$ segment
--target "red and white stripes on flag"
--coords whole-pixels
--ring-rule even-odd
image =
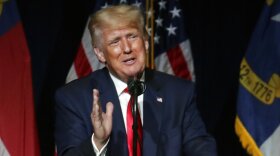
[[[191,52],[190,44],[189,40],[186,40],[181,43],[173,49],[171,49],[155,58],[155,65],[157,70],[173,75],[194,81],[195,79],[194,69],[193,60]]]
[[[91,38],[89,30],[86,27],[83,35],[81,44],[78,50],[77,54],[68,74],[66,79],[66,83],[67,83],[75,79],[81,78],[82,77],[92,72],[93,71],[101,68],[105,66],[99,62],[93,51],[93,49],[91,43]]]
[[[4,144],[2,140],[1,141],[1,136],[0,138],[0,156],[10,156],[10,154]]]

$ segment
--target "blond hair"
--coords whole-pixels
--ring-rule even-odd
[[[98,46],[99,44],[103,42],[102,39],[102,29],[106,28],[111,29],[115,29],[124,27],[128,26],[132,27],[136,27],[141,33],[143,37],[147,37],[147,35],[144,24],[144,19],[143,15],[141,11],[138,7],[135,6],[122,4],[123,5],[117,5],[108,7],[100,10],[91,16],[90,17],[90,21],[88,27],[89,30],[92,38],[92,43],[94,47]]]

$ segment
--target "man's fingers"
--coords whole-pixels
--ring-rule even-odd
[[[99,102],[99,91],[97,89],[93,89],[93,104],[98,104]]]
[[[102,122],[102,111],[101,107],[99,103],[99,91],[97,89],[93,89],[93,104],[92,113],[91,115],[94,123],[98,122]]]
[[[103,127],[105,129],[110,130],[112,126],[112,120],[113,108],[113,104],[110,102],[109,101],[106,105],[106,113],[103,112],[99,101],[99,91],[97,89],[93,89],[93,109],[91,114],[92,122],[93,125],[95,130],[100,128]]]
[[[113,106],[112,102],[108,102],[106,105],[106,115],[108,118],[112,118],[113,110]]]
[[[99,100],[99,92],[97,89],[93,89],[93,106],[92,110],[91,117],[92,122],[94,131],[94,140],[98,142],[102,142],[106,141],[111,133],[112,127],[112,120],[113,108],[113,104],[110,102],[109,101],[106,105],[106,113],[103,112]]]

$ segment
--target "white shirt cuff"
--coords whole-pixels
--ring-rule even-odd
[[[96,155],[97,156],[105,156],[107,150],[107,146],[110,139],[109,138],[105,145],[100,149],[102,150],[98,150],[98,149],[95,143],[93,137],[94,139],[94,132],[91,138],[92,143],[94,151]]]

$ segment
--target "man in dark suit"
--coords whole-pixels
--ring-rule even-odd
[[[145,68],[146,56],[149,47],[148,40],[144,26],[144,20],[140,10],[136,7],[127,5],[119,5],[103,9],[99,11],[91,17],[89,27],[93,41],[94,50],[97,57],[106,67],[100,70],[95,71],[86,77],[72,82],[61,88],[56,93],[56,113],[55,136],[58,154],[74,156],[83,155],[99,155],[132,156],[133,151],[131,143],[131,129],[129,115],[130,95],[125,91],[127,86],[128,80],[132,78],[143,81],[146,87],[144,93],[139,96],[138,100],[140,131],[137,147],[137,155],[156,156],[162,156],[167,155],[178,156],[182,155],[189,156],[216,156],[216,147],[214,139],[208,135],[196,107],[195,100],[194,86],[191,82],[169,75],[156,71]]]

